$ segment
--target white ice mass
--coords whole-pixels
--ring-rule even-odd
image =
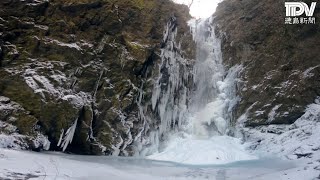
[[[232,131],[230,128],[231,112],[234,104],[236,104],[237,98],[235,94],[235,87],[237,74],[241,69],[240,65],[235,66],[226,72],[222,63],[221,43],[214,33],[214,27],[212,24],[212,18],[205,20],[192,20],[190,24],[194,39],[197,44],[197,56],[193,71],[193,76],[195,84],[195,90],[190,93],[191,102],[187,110],[183,109],[183,122],[179,122],[180,127],[178,132],[166,132],[170,134],[168,140],[164,144],[164,148],[158,152],[147,157],[151,159],[169,161],[187,164],[223,164],[236,161],[256,159],[256,157],[245,150],[241,140],[227,135]],[[164,107],[163,114],[167,114]],[[160,105],[163,107],[162,102],[160,98]],[[167,122],[162,126],[167,127]],[[174,66],[175,62],[170,62]]]

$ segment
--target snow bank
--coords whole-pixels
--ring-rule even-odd
[[[294,160],[299,162],[299,166],[301,166],[304,171],[308,170],[315,177],[319,175],[320,165],[320,103],[318,98],[315,102],[307,107],[305,111],[305,114],[298,119],[293,124],[289,125],[274,125],[264,126],[252,128],[241,128],[244,135],[244,140],[248,142],[248,146],[250,150],[260,156],[276,156],[285,159]]]
[[[33,147],[34,148],[41,148],[45,150],[49,150],[50,146],[50,142],[47,137],[39,133],[34,137],[31,137],[23,135],[17,133],[9,134],[0,133],[0,148],[7,148],[11,149],[20,150],[26,149],[30,146],[26,143],[29,141],[32,141]]]
[[[17,135],[12,135],[0,134],[0,148],[5,148],[18,149],[22,149],[22,148],[27,146],[28,145],[23,142],[24,141],[19,140],[19,137],[22,138],[24,137],[21,135],[15,134]]]

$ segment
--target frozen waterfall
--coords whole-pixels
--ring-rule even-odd
[[[220,39],[216,37],[213,24],[212,26],[212,18],[209,19],[200,21],[191,21],[190,25],[194,35],[194,39],[197,45],[197,49],[196,62],[193,69],[193,76],[195,89],[192,93],[191,98],[191,102],[189,107],[190,117],[189,122],[192,123],[192,134],[198,137],[208,138],[214,135],[226,135],[229,130],[231,117],[226,114],[231,114],[231,110],[237,99],[234,91],[236,82],[235,82],[237,74],[241,67],[239,66],[232,67],[227,73],[222,63],[221,43]]]
[[[256,159],[257,158],[247,153],[244,147],[239,139],[229,136],[232,132],[231,119],[232,121],[232,109],[239,99],[235,95],[237,76],[242,67],[238,65],[226,70],[222,64],[221,41],[216,35],[214,27],[211,18],[204,20],[192,20],[189,24],[197,46],[197,51],[196,60],[192,70],[188,72],[185,61],[173,48],[181,48],[175,41],[177,30],[169,23],[164,34],[164,39],[168,45],[162,49],[162,63],[159,70],[160,74],[155,86],[152,99],[153,110],[158,111],[161,120],[161,124],[158,137],[165,136],[164,141],[158,152],[146,158],[158,160],[171,161],[188,164],[219,164],[242,160]],[[189,90],[184,83],[191,75],[193,79],[193,87]],[[169,84],[164,85],[162,80],[164,77],[168,78]],[[166,68],[167,71],[161,71],[161,68]],[[179,92],[179,96],[175,95]],[[168,74],[160,73],[165,72]]]

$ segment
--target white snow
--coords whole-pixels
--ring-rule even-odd
[[[45,150],[49,150],[50,146],[50,142],[47,137],[39,133],[34,137],[30,137],[16,133],[6,134],[0,132],[0,148],[7,148],[21,150],[21,149],[25,149],[29,146],[26,143],[26,139],[31,140],[33,143],[35,148],[40,147],[41,147]]]
[[[299,169],[311,173],[307,176],[315,178],[315,177],[319,176],[320,170],[320,107],[319,98],[315,100],[315,102],[307,107],[304,115],[290,125],[271,125],[252,128],[245,128],[240,124],[238,128],[244,135],[244,140],[248,142],[249,147],[257,156],[276,156],[283,159],[287,159],[295,161],[299,160]],[[293,176],[293,179],[300,179],[298,178]],[[295,172],[297,175],[302,172]],[[311,178],[302,178],[305,179],[313,179]]]
[[[34,27],[47,31],[49,28],[48,26],[42,25],[36,25],[35,23]]]
[[[2,96],[0,96],[0,110],[2,113],[6,113],[7,111],[14,110],[18,110],[23,108],[18,104],[13,102],[10,102],[10,99],[6,97]]]
[[[44,150],[48,150],[50,149],[50,145],[51,143],[46,136],[42,135],[43,134],[38,133],[36,137],[32,139],[33,143],[36,146],[34,147],[38,147],[42,146]]]
[[[320,104],[315,103],[308,106],[304,115],[291,125],[276,125],[262,126],[254,129],[252,128],[243,128],[246,132],[247,138],[249,141],[255,139],[263,140],[256,146],[256,151],[258,147],[259,152],[269,152],[276,153],[281,156],[284,156],[290,159],[296,159],[299,157],[295,154],[301,154],[301,150],[306,154],[310,152],[319,159],[320,159],[320,120]]]
[[[311,67],[306,70],[301,74],[303,74],[303,78],[306,78],[314,76],[314,73],[312,73],[313,70],[319,67],[320,67],[320,65],[316,65],[318,66]]]
[[[87,95],[87,94],[83,92],[80,92],[76,94],[71,94],[63,96],[61,99],[65,100],[69,102],[77,108],[80,108],[87,104],[90,104],[90,101],[91,97]]]
[[[52,43],[57,45],[66,47],[73,48],[79,51],[82,51],[82,48],[77,44],[79,43],[65,43],[57,40],[55,39],[46,38],[42,39],[45,40],[47,44],[48,43]]]
[[[27,76],[26,75],[25,80],[28,85],[31,85],[29,84],[35,85],[34,90],[39,92],[46,91],[55,96],[58,97],[60,96],[61,92],[55,88],[53,84],[44,76],[38,75],[35,71],[31,78]],[[28,69],[28,73],[30,71],[34,71],[32,69]]]
[[[268,122],[270,122],[274,120],[276,115],[277,115],[277,112],[276,111],[283,105],[281,104],[274,106],[271,110],[268,115]]]
[[[210,164],[223,164],[230,163],[236,161],[257,159],[257,157],[249,154],[241,143],[240,139],[235,138],[228,136],[214,136],[209,139],[197,139],[191,136],[192,137],[184,138],[178,137],[174,138],[174,141],[169,141],[166,148],[162,152],[151,155],[146,158],[150,158],[149,159],[169,161],[176,162],[184,164],[203,165]]]
[[[265,111],[255,111],[255,115],[258,116],[264,114]]]
[[[151,46],[149,45],[142,44],[138,42],[129,42],[130,44],[134,46],[138,46],[140,48],[148,48]]]
[[[20,149],[24,146],[26,146],[26,144],[19,140],[19,137],[23,137],[22,135],[14,134],[9,135],[3,134],[0,133],[0,148],[5,148],[16,149]]]
[[[66,76],[65,75],[61,73],[62,74],[54,74],[49,77],[51,78],[57,82],[60,84],[58,85],[63,85],[63,82],[64,84],[67,80]]]

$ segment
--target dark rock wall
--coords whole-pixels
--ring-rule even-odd
[[[159,63],[159,54],[163,39],[163,33],[166,24],[173,16],[179,33],[177,40],[181,42],[183,49],[183,56],[192,60],[194,56],[192,38],[186,23],[190,17],[186,6],[175,4],[168,0],[58,0],[42,1],[28,0],[24,1],[16,0],[1,0],[0,8],[0,94],[2,98],[0,112],[0,121],[8,125],[14,125],[16,129],[0,126],[0,132],[8,134],[22,134],[21,141],[26,143],[25,148],[32,149],[35,144],[29,142],[39,133],[46,135],[51,143],[50,150],[62,150],[57,145],[63,129],[65,133],[74,122],[77,126],[74,138],[66,151],[82,154],[107,154],[132,155],[141,129],[145,129],[142,135],[147,136],[148,130],[138,116],[137,100],[140,92],[144,92],[144,98],[140,103],[147,107],[151,97],[153,83],[152,79],[158,75],[154,65]],[[17,104],[17,108],[13,108],[7,104]],[[153,126],[158,124],[154,121]]]
[[[223,40],[222,47],[224,62],[228,68],[236,64],[243,64],[244,68],[241,75],[237,92],[241,99],[235,113],[235,120],[247,112],[247,118],[246,125],[251,126],[270,124],[288,124],[292,123],[303,114],[305,106],[313,102],[320,93],[320,6],[318,2],[314,15],[316,18],[316,24],[302,25],[285,25],[285,11],[284,0],[226,0],[219,4],[215,16],[215,20]],[[306,0],[305,2],[310,5],[312,1]]]

